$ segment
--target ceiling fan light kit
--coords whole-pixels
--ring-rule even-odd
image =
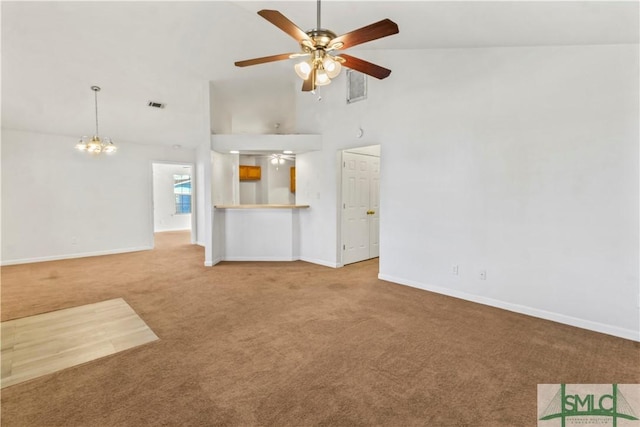
[[[271,164],[276,165],[280,165],[285,163],[285,159],[280,155],[274,154],[271,158]]]
[[[391,70],[346,54],[337,55],[336,51],[349,48],[357,45],[399,33],[398,26],[393,21],[386,19],[380,21],[342,35],[337,37],[334,32],[321,28],[320,17],[321,2],[317,0],[317,27],[306,32],[302,30],[277,10],[260,10],[258,14],[298,41],[302,52],[276,55],[234,62],[236,66],[242,67],[295,58],[307,58],[294,66],[295,73],[303,80],[302,90],[313,92],[319,86],[327,85],[339,75],[343,66],[380,79],[390,76]]]
[[[279,166],[284,165],[286,161],[290,161],[295,162],[295,156],[293,156],[291,151],[284,150],[283,154],[279,154],[275,153],[268,156],[269,162],[274,166],[276,171],[279,171]]]

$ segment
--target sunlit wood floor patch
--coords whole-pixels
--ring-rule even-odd
[[[1,384],[2,388],[83,363],[156,340],[159,338],[121,297],[97,303],[1,322]]]

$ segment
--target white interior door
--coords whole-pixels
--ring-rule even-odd
[[[342,261],[344,265],[372,258],[379,256],[379,172],[380,158],[356,153],[343,152],[342,197],[343,203],[342,228],[343,254]]]

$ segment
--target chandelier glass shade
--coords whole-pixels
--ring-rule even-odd
[[[338,76],[340,72],[342,67],[340,62],[334,59],[331,55],[326,55],[323,61],[323,68],[326,72],[329,78],[332,79]]]
[[[91,88],[94,92],[96,128],[95,134],[91,137],[83,136],[75,146],[77,150],[94,154],[104,153],[109,154],[116,152],[117,148],[109,137],[100,138],[98,130],[98,113],[97,92],[101,90],[99,86],[92,86]]]
[[[306,80],[309,76],[312,70],[312,65],[307,61],[303,61],[297,64],[296,64],[294,68],[297,74],[301,79]]]

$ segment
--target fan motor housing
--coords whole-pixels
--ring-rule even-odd
[[[329,30],[325,29],[313,29],[306,32],[307,35],[313,40],[314,44],[314,48],[326,48],[330,42],[332,40],[336,38],[336,34]],[[301,44],[304,50],[305,45]]]

